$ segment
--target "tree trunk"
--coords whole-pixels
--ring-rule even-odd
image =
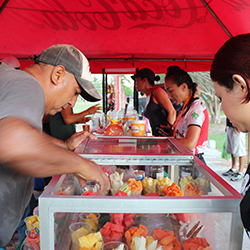
[[[193,72],[189,74],[192,77],[193,81],[197,83],[199,86],[201,90],[200,98],[202,101],[206,106],[210,115],[210,119],[212,123],[219,123],[221,122],[220,115],[221,109],[221,105],[220,100],[216,97],[214,87],[210,77],[210,73],[208,72]]]

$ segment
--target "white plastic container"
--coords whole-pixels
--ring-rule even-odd
[[[131,125],[132,135],[133,136],[145,136],[146,128],[146,121],[144,120],[135,120],[137,121],[132,121]]]

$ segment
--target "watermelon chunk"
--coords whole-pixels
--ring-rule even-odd
[[[112,224],[111,229],[112,232],[116,232],[123,233],[124,229],[124,227],[122,225],[118,224]]]
[[[114,196],[128,196],[128,194],[127,193],[120,190],[118,190]]]
[[[146,196],[159,196],[159,193],[157,192],[152,192],[154,193],[150,193],[143,195]]]
[[[123,233],[115,232],[114,231],[112,232],[111,233],[109,236],[112,240],[113,239],[119,238],[123,236]]]
[[[104,236],[109,236],[111,234],[111,230],[108,228],[102,228],[99,230],[103,237]]]
[[[176,213],[174,214],[178,220],[184,222],[184,223],[188,221],[190,221],[189,215],[186,213]]]
[[[121,225],[123,223],[124,213],[113,213],[115,214],[111,214],[111,221],[116,224],[120,224]]]
[[[133,226],[135,224],[133,220],[132,216],[126,216],[124,219],[124,225],[127,227]]]
[[[135,214],[133,213],[126,213],[128,214],[124,214],[125,219],[126,217],[130,217],[134,218],[135,216]]]
[[[94,193],[93,191],[86,191],[81,195],[84,196],[98,196],[97,192]]]
[[[110,229],[111,229],[112,223],[110,222],[106,222],[104,226],[103,227],[103,228]]]

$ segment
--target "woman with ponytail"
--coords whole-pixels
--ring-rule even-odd
[[[155,81],[159,81],[160,77],[154,73],[151,69],[145,68],[140,69],[137,73],[131,77],[135,82],[136,87],[137,91],[144,92],[147,97],[147,102],[143,112],[144,116],[149,119],[150,124],[152,131],[153,136],[162,136],[158,130],[163,124],[167,128],[166,131],[172,131],[172,126],[176,118],[176,111],[171,102],[167,93],[163,88],[159,86],[155,86]]]
[[[204,151],[207,146],[208,137],[209,121],[209,116],[207,110],[205,106],[197,96],[196,93],[198,84],[194,83],[188,73],[183,70],[177,66],[170,66],[167,70],[165,78],[165,88],[171,98],[177,105],[182,104],[182,109],[175,122],[173,125],[173,134],[175,138],[201,160],[205,163],[205,161],[203,157]]]

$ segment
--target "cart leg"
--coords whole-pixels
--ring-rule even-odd
[[[242,249],[243,237],[243,227],[240,215],[239,207],[236,212],[232,213],[232,224],[231,229],[230,242],[229,247],[230,245],[230,250]]]
[[[39,199],[39,213],[40,233],[40,249],[43,250],[53,250],[54,248],[54,223],[49,223],[49,221],[53,221],[54,220],[53,216],[53,212],[50,212],[48,208],[49,207],[49,203],[48,205],[47,202],[42,199]]]

